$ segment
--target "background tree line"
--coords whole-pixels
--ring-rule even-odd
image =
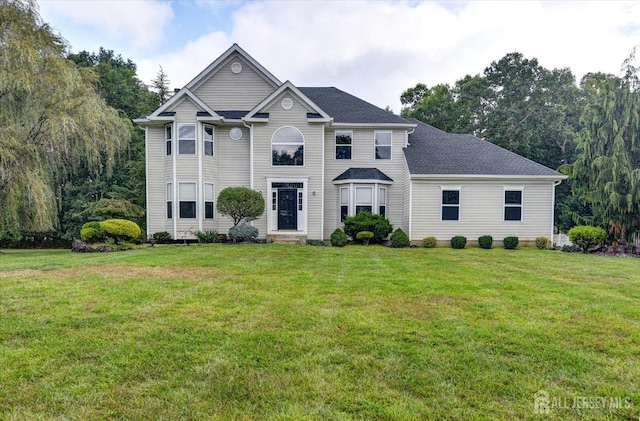
[[[492,63],[481,74],[473,76],[468,75],[451,85],[445,83],[429,87],[421,83],[403,92],[401,98],[403,117],[417,119],[443,130],[454,133],[470,133],[570,176],[557,190],[556,223],[563,232],[578,224],[596,224],[608,228],[612,236],[618,239],[626,239],[628,233],[638,231],[639,225],[640,173],[639,134],[640,116],[638,87],[640,86],[634,52],[623,64],[621,75],[589,73],[578,84],[570,69],[546,69],[539,64],[537,59],[527,59],[520,53],[511,53]]]

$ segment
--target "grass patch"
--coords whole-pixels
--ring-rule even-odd
[[[534,393],[545,389],[556,404],[545,419],[639,419],[640,397],[637,380],[640,376],[640,282],[636,260],[532,250],[505,250],[397,249],[351,246],[344,248],[274,245],[159,246],[120,253],[73,254],[67,251],[6,251],[0,258],[0,419],[399,419],[534,419]],[[571,408],[576,397],[630,398],[631,407],[614,408],[611,402],[599,407]]]

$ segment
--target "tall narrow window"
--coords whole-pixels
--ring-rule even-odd
[[[195,124],[183,124],[178,126],[178,154],[196,154],[196,135]]]
[[[166,151],[166,155],[171,155],[172,153],[172,125],[170,124],[165,126],[165,131]]]
[[[187,219],[196,218],[196,183],[189,183],[185,182],[183,183],[179,183],[179,189],[178,193],[179,197],[179,217]]]
[[[387,189],[384,187],[380,187],[379,190],[378,199],[379,205],[379,209],[378,213],[384,217],[386,217],[387,197],[386,198]]]
[[[377,160],[387,160],[391,159],[392,132],[388,131],[376,131],[374,134],[375,158]]]
[[[303,210],[303,195],[302,191],[298,191],[298,210],[301,211]]]
[[[274,134],[272,138],[272,166],[304,166],[304,138],[302,134],[297,128],[286,126],[278,129]]]
[[[373,212],[373,187],[356,187],[356,196],[355,200],[356,208],[356,214],[362,211]]]
[[[348,216],[349,212],[349,188],[347,187],[341,187],[340,190],[340,220],[341,222],[345,220]]]
[[[272,210],[275,211],[277,210],[277,193],[278,192],[274,191],[272,193]]]
[[[351,159],[352,155],[352,131],[336,131],[335,135],[336,147],[336,151],[335,158],[338,160],[347,160]]]
[[[172,183],[166,183],[166,211],[167,219],[172,219],[173,215],[173,190]]]
[[[522,221],[522,190],[505,190],[504,209],[504,221]]]
[[[214,156],[214,127],[210,125],[204,125],[203,130],[204,154],[210,156]]]
[[[442,221],[455,221],[459,220],[460,190],[442,190]]]
[[[214,219],[214,184],[210,183],[204,183],[204,193],[205,219]]]

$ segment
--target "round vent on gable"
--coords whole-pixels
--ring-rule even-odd
[[[239,62],[233,62],[231,66],[231,71],[235,74],[237,74],[241,72],[242,70],[242,64]]]
[[[290,110],[293,106],[293,100],[290,98],[284,98],[281,104],[283,109],[288,110]]]
[[[231,139],[236,140],[238,140],[242,138],[242,129],[238,127],[232,127],[229,132]]]

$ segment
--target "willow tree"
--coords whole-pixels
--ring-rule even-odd
[[[626,240],[626,233],[638,229],[640,210],[640,100],[638,68],[634,66],[634,53],[624,64],[624,75],[620,77],[598,74],[585,76],[582,83],[587,103],[581,118],[583,128],[579,137],[579,147],[581,154],[575,163],[568,168],[568,174],[572,175],[574,192],[590,203],[593,211],[602,224],[612,226],[621,240]]]
[[[91,70],[81,69],[65,58],[66,42],[41,20],[34,0],[0,0],[0,231],[48,231],[55,228],[57,221],[57,200],[61,186],[81,169],[86,168],[96,174],[110,171],[114,156],[127,147],[130,137],[128,123],[103,101],[94,88],[95,75]]]

